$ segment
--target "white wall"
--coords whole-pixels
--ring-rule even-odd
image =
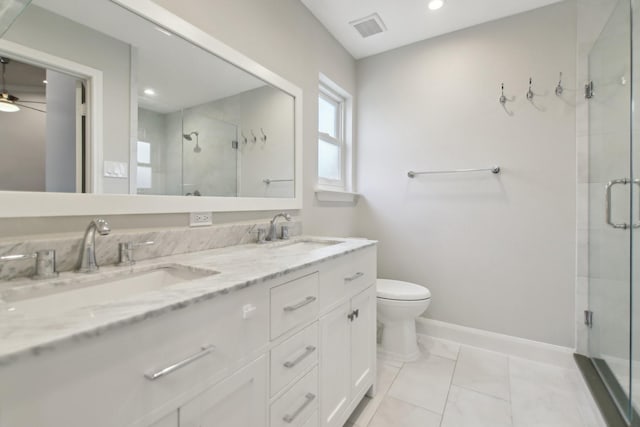
[[[364,198],[358,208],[358,234],[379,240],[379,276],[412,281],[428,286],[434,298],[426,316],[448,322],[565,346],[574,346],[573,316],[575,265],[575,89],[575,44],[576,22],[574,1],[567,2],[453,33],[358,61],[358,184]],[[411,180],[406,176],[408,170],[490,167],[495,164],[502,166],[502,173],[425,176]],[[511,116],[498,103],[500,82],[505,82],[506,94],[517,98],[508,104]],[[560,99],[553,93],[560,71],[564,72],[565,95]],[[530,75],[537,95],[532,106],[524,97]]]

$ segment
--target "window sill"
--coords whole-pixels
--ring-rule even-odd
[[[316,187],[315,190],[316,197],[319,201],[324,202],[333,202],[352,203],[356,203],[361,195],[358,193],[335,189],[330,189],[322,187]]]

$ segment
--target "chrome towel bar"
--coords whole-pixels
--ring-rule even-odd
[[[295,180],[291,179],[271,179],[265,178],[267,179],[263,179],[263,182],[268,185],[275,182],[291,182]]]
[[[455,173],[478,172],[490,171],[494,174],[499,174],[501,170],[500,166],[496,166],[489,168],[466,169],[448,170],[424,171],[419,172],[411,171],[407,174],[409,178],[413,178],[417,175],[432,174],[444,174]]]

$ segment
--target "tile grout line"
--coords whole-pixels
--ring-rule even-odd
[[[511,425],[512,427],[514,426],[513,409],[513,402],[511,374],[510,366],[511,364],[511,357],[507,355],[507,376],[509,395],[509,410]]]
[[[460,346],[455,360],[454,367],[454,368],[452,372],[445,402],[439,425],[441,427],[443,423],[446,410],[450,394],[451,388],[453,384],[453,381],[455,374],[462,349],[462,346]]]
[[[357,426],[357,424],[356,423],[356,427],[368,427],[374,419],[381,405],[384,400],[388,395],[388,393],[399,375],[400,371],[401,371],[405,364],[404,361],[401,366],[395,374],[386,391],[384,392],[380,401],[368,422],[367,422],[366,426]],[[393,365],[388,365],[391,366]]]

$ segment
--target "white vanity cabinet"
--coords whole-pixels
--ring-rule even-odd
[[[366,247],[300,268],[270,280],[184,306],[176,304],[175,309],[111,330],[96,329],[51,351],[24,355],[12,362],[0,364],[0,427],[335,427],[340,427],[367,391],[375,392],[375,298],[376,246]]]
[[[320,390],[322,397],[320,411],[320,425],[324,427],[341,427],[366,392],[371,388],[371,394],[375,393],[376,349],[376,302],[375,281],[376,275],[375,248],[368,248],[338,259],[326,268],[321,287],[328,297],[320,302],[330,311],[320,317],[320,370],[328,375],[321,375]]]
[[[216,385],[206,390],[193,400],[179,408],[179,427],[267,427],[267,404],[268,400],[267,389],[267,356],[261,356],[260,358]]]

